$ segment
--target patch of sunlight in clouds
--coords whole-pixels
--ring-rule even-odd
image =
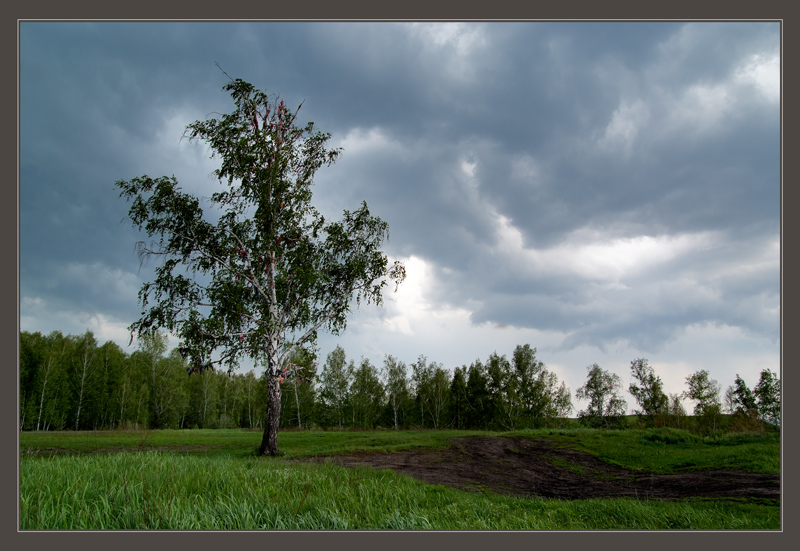
[[[771,55],[755,54],[749,56],[746,60],[737,70],[734,78],[737,83],[754,86],[768,102],[777,103],[780,101],[780,86],[781,82],[780,67],[780,55],[776,53]]]

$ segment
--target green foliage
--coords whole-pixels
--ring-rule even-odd
[[[684,392],[683,396],[696,401],[694,412],[695,416],[699,418],[701,425],[704,430],[712,432],[716,430],[720,421],[721,409],[721,404],[719,395],[720,391],[720,386],[717,381],[709,377],[709,373],[704,369],[685,378],[690,389]]]
[[[631,374],[634,380],[629,387],[629,391],[639,405],[641,409],[635,412],[637,414],[647,416],[652,420],[655,416],[667,413],[669,406],[669,400],[663,390],[663,384],[660,377],[656,376],[653,368],[648,364],[648,360],[643,358],[639,358],[631,361]]]
[[[467,428],[467,413],[469,406],[467,399],[467,384],[465,374],[467,370],[466,366],[455,368],[450,387],[450,401],[448,405],[449,413],[454,428],[459,429]]]
[[[409,383],[407,377],[407,367],[403,362],[399,361],[390,355],[385,355],[383,370],[384,383],[384,387],[386,391],[387,405],[390,410],[391,420],[394,430],[398,430],[401,422],[410,408],[410,394]]]
[[[345,409],[349,398],[350,380],[350,374],[347,368],[345,351],[338,345],[333,351],[329,353],[321,375],[320,384],[320,397],[326,407],[326,422],[342,428],[345,422]]]
[[[747,386],[744,380],[737,374],[734,384],[732,406],[732,412],[747,415],[757,412],[757,407],[756,398],[752,391]]]
[[[618,375],[607,372],[595,363],[587,367],[587,382],[577,390],[576,395],[579,399],[590,400],[587,409],[579,412],[579,417],[590,426],[614,427],[623,424],[626,404],[619,394],[623,385]]]
[[[780,424],[781,412],[781,386],[780,381],[775,374],[766,369],[761,371],[759,382],[756,386],[753,393],[755,396],[758,412],[761,419],[772,424]]]
[[[383,407],[384,397],[384,388],[380,381],[377,369],[367,359],[362,358],[358,368],[354,372],[350,390],[351,394],[351,405],[355,419],[354,426],[361,428],[374,428]]]

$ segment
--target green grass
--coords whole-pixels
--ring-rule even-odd
[[[560,445],[587,452],[609,463],[636,470],[661,473],[678,472],[689,470],[736,469],[748,472],[768,474],[780,474],[780,433],[752,434],[730,434],[711,437],[702,437],[683,430],[662,428],[656,429],[606,430],[582,429],[519,431],[510,434],[549,438]]]
[[[539,430],[503,433],[452,431],[282,432],[279,436],[280,458],[261,458],[253,456],[261,438],[260,432],[241,430],[195,430],[183,431],[20,433],[20,528],[26,529],[545,529],[780,529],[780,505],[730,500],[645,501],[622,499],[564,501],[508,497],[489,492],[477,493],[424,484],[406,476],[367,468],[350,469],[327,464],[299,464],[286,459],[366,450],[385,451],[448,445],[448,438],[475,435],[522,435],[535,438],[549,438],[561,445],[586,451],[616,465],[657,472],[672,472],[688,469],[737,468],[753,472],[780,473],[780,446],[778,435],[733,435],[705,438],[672,429],[636,429],[617,431],[587,429]],[[144,450],[140,453],[113,453],[122,449]],[[146,451],[157,447],[168,451]]]
[[[366,468],[349,469],[328,464],[290,464],[282,459],[244,458],[221,455],[182,455],[160,452],[133,454],[46,456],[26,458],[21,464],[20,513],[21,529],[443,529],[770,529],[780,528],[780,507],[723,500],[697,500],[682,502],[643,501],[628,499],[566,501],[516,498],[487,493],[482,494],[423,484],[403,475]]]
[[[155,448],[164,448],[179,453],[194,453],[245,456],[253,455],[261,441],[261,432],[241,429],[196,429],[186,430],[75,432],[24,432],[20,434],[20,448],[23,455],[35,453],[53,453],[55,447],[64,453],[116,452],[122,449],[151,450]],[[438,430],[440,431],[286,431],[279,433],[278,444],[283,457],[288,458],[349,453],[356,451],[396,451],[420,447],[441,447],[449,445],[449,438],[477,435],[495,435],[500,433],[481,431]]]

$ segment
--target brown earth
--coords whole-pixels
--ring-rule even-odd
[[[411,476],[429,484],[437,484],[475,491],[489,490],[509,495],[563,499],[578,499],[628,497],[643,499],[675,500],[693,497],[716,498],[740,498],[760,500],[780,500],[780,476],[730,470],[694,471],[670,474],[662,474],[631,470],[608,464],[586,453],[557,446],[545,439],[532,439],[516,437],[471,437],[451,439],[450,447],[439,449],[417,449],[387,453],[367,452],[343,456],[313,457],[309,461],[324,462],[328,461],[347,467],[368,466],[380,469],[388,469]]]

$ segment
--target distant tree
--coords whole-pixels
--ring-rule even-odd
[[[295,369],[287,370],[287,376],[280,382],[282,390],[282,397],[286,399],[286,407],[282,406],[282,412],[286,411],[283,422],[286,426],[295,425],[299,428],[308,423],[313,412],[315,399],[316,365],[316,354],[312,351],[305,348],[296,348],[289,357],[287,363]],[[303,378],[296,376],[298,372],[306,374]]]
[[[758,412],[761,419],[773,424],[780,424],[781,416],[781,383],[776,374],[767,369],[761,371],[759,382],[754,389],[753,393],[755,397]]]
[[[240,424],[245,427],[252,428],[256,426],[256,416],[257,406],[256,397],[258,381],[253,371],[254,370],[250,370],[241,377],[242,391],[242,415]]]
[[[91,399],[92,392],[91,391],[92,378],[96,370],[97,363],[95,360],[97,349],[97,342],[91,331],[87,330],[85,334],[75,339],[74,347],[75,353],[73,357],[73,378],[75,402],[75,418],[74,429],[78,430],[80,426],[81,414],[87,400]]]
[[[712,430],[716,430],[721,411],[720,392],[720,386],[717,381],[709,377],[709,373],[705,370],[701,370],[685,378],[690,389],[684,392],[683,396],[697,402],[694,409],[694,414],[705,427]]]
[[[296,125],[297,113],[241,79],[231,80],[223,89],[231,94],[236,110],[217,119],[195,122],[187,127],[185,137],[206,142],[222,165],[213,173],[226,188],[211,195],[207,202],[221,210],[216,222],[205,221],[199,199],[181,191],[175,178],[145,176],[115,183],[124,197],[133,203],[128,214],[134,226],[157,238],[152,244],[140,243],[139,252],[143,259],[153,254],[165,259],[154,282],[145,283],[138,296],[146,311],[130,328],[139,335],[163,328],[177,334],[194,356],[208,362],[213,352],[220,351],[220,360],[232,373],[239,358],[248,357],[266,369],[268,388],[266,419],[259,454],[276,455],[281,403],[279,379],[285,375],[287,358],[295,348],[315,341],[318,330],[325,327],[335,334],[345,328],[352,301],[381,304],[383,288],[390,278],[399,284],[406,274],[398,262],[392,268],[379,248],[388,235],[388,224],[370,214],[365,202],[356,212],[345,211],[343,221],[328,224],[310,203],[312,179],[320,167],[334,163],[341,150],[325,148],[330,135],[315,131],[312,122],[303,127]]]
[[[378,416],[383,406],[384,394],[384,389],[379,379],[378,371],[367,358],[362,358],[358,368],[354,370],[350,393],[355,415],[355,420],[361,428],[374,428]]]
[[[450,376],[448,371],[440,364],[436,363],[431,363],[431,375],[429,383],[429,411],[434,429],[439,429],[443,421],[443,416],[449,402],[450,396]]]
[[[516,346],[512,356],[513,376],[516,384],[508,386],[514,388],[518,397],[525,426],[537,426],[550,423],[557,418],[566,417],[572,409],[572,405],[569,390],[563,382],[559,387],[557,375],[547,369],[544,363],[536,358],[537,349],[527,344]]]
[[[735,402],[735,385],[729,385],[726,389],[723,398],[723,411],[731,414],[735,412],[736,405]]]
[[[338,345],[333,351],[328,354],[320,379],[320,396],[327,408],[333,424],[342,429],[344,420],[345,406],[348,399],[350,387],[350,377],[347,368],[345,350]]]
[[[663,389],[663,384],[660,378],[655,375],[653,367],[648,364],[648,360],[644,358],[637,358],[631,362],[631,374],[633,381],[630,385],[628,390],[638,403],[641,409],[633,411],[636,415],[642,415],[652,418],[657,415],[666,413],[669,405],[669,400]]]
[[[43,352],[43,357],[36,378],[36,385],[38,408],[36,414],[35,430],[47,430],[52,427],[59,429],[64,426],[66,413],[63,407],[64,395],[61,391],[66,380],[66,374],[65,363],[71,351],[71,340],[60,332],[54,331],[49,334],[41,344]]]
[[[449,415],[452,421],[454,428],[459,429],[466,428],[468,406],[467,397],[466,366],[455,368],[450,387]]]
[[[546,398],[546,406],[542,413],[545,423],[549,425],[553,423],[561,424],[565,418],[569,416],[573,408],[570,391],[565,382],[562,381],[559,386],[557,376],[553,373],[545,370],[542,374],[541,378],[544,384],[544,391]]]
[[[625,415],[626,407],[626,401],[619,395],[623,385],[618,375],[607,372],[596,363],[587,367],[588,374],[586,383],[576,391],[576,396],[580,399],[589,401],[587,409],[580,412],[579,417],[586,422],[592,425],[609,427],[618,424],[621,418]]]
[[[398,430],[399,426],[399,421],[398,417],[408,399],[409,393],[406,364],[390,355],[385,355],[383,370],[384,385],[387,396],[388,404],[391,409],[394,430]]]
[[[45,349],[45,339],[39,332],[33,333],[21,330],[19,345],[20,349],[19,378],[20,382],[19,395],[20,410],[19,415],[19,430],[30,428],[32,421],[36,419],[36,381],[44,363]]]
[[[418,421],[421,428],[424,428],[427,409],[431,400],[430,395],[430,383],[433,374],[431,366],[428,365],[427,359],[424,355],[420,355],[417,361],[411,364],[411,380],[415,397],[416,406],[419,413]]]
[[[710,378],[707,370],[701,370],[687,377],[686,379],[689,389],[683,393],[683,396],[697,402],[694,409],[694,414],[698,416],[702,416],[714,413],[719,413],[721,406],[719,394],[720,390],[719,383],[715,380]]]
[[[511,364],[505,355],[501,356],[494,351],[488,359],[486,365],[486,370],[488,377],[488,390],[495,414],[494,419],[501,426],[506,429],[513,429],[519,426],[523,412],[523,407],[519,381],[513,372]]]
[[[96,420],[102,428],[115,428],[120,421],[116,416],[120,406],[116,400],[116,391],[120,384],[126,362],[126,354],[119,345],[112,341],[107,341],[98,351],[98,356],[100,376],[100,390],[93,403],[97,406]]]
[[[470,366],[467,372],[467,379],[466,402],[468,408],[466,418],[468,427],[473,428],[488,429],[493,423],[495,413],[492,398],[489,391],[489,378],[485,368],[480,360],[476,360]]]
[[[522,415],[526,417],[529,424],[546,417],[551,398],[548,391],[549,383],[548,373],[543,362],[536,358],[537,349],[526,344],[517,346],[512,355],[513,374],[515,381],[514,386],[519,399],[519,405],[522,411]]]
[[[737,374],[732,390],[731,408],[731,412],[747,415],[757,415],[757,405],[755,395],[748,387],[743,379]]]

